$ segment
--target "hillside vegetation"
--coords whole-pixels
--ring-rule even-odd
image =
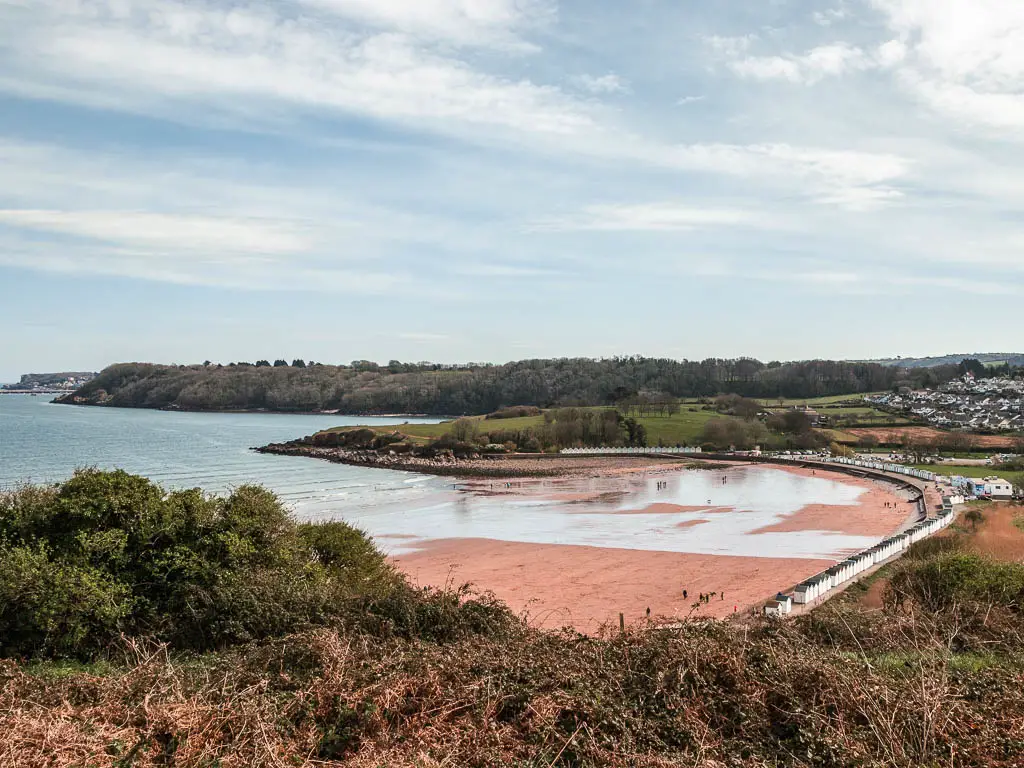
[[[692,362],[633,357],[604,360],[578,359],[532,360],[504,364],[457,367],[393,362],[388,367],[362,362],[344,366],[298,364],[262,365],[236,364],[227,365],[171,366],[131,363],[112,366],[61,402],[128,407],[210,410],[333,411],[349,414],[413,413],[451,415],[491,413],[508,406],[595,406],[616,403],[642,393],[673,397],[706,397],[726,393],[762,398],[809,398],[887,390],[898,384],[936,384],[943,374],[930,369],[909,372],[881,365],[824,361],[766,364],[750,359]]]
[[[666,767],[675,765],[828,767],[1019,766],[1024,747],[1024,565],[981,557],[956,539],[918,544],[893,570],[881,610],[864,609],[851,591],[804,618],[782,623],[750,618],[745,625],[686,621],[671,630],[642,626],[596,637],[535,631],[491,599],[411,589],[362,535],[346,526],[295,526],[270,494],[252,487],[220,500],[194,492],[166,494],[143,479],[89,471],[56,488],[30,488],[0,497],[1,563],[0,638],[0,764],[26,766],[154,767],[327,765],[378,766]]]

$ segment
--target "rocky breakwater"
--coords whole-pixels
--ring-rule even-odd
[[[291,456],[302,456],[345,464],[440,475],[507,477],[511,476],[560,474],[560,469],[553,466],[537,466],[538,460],[513,460],[506,453],[488,452],[475,445],[442,439],[429,444],[418,443],[400,432],[382,434],[369,429],[358,429],[324,432],[290,442],[273,444],[253,449],[261,453]]]

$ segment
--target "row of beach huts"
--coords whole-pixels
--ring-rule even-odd
[[[955,518],[951,497],[945,497],[942,509],[935,516],[918,523],[906,531],[889,538],[802,582],[796,587],[791,595],[780,593],[764,608],[766,615],[783,616],[792,612],[794,604],[810,604],[869,569],[901,554],[912,545],[947,527]]]
[[[895,463],[842,457],[826,457],[816,456],[811,460],[818,462],[845,465],[902,475],[929,482],[935,482],[939,476],[934,473]],[[807,456],[787,454],[777,454],[773,458],[789,461],[799,462],[808,460]]]
[[[617,455],[621,454],[630,455],[682,454],[687,455],[701,454],[703,450],[699,447],[686,447],[682,446],[672,447],[656,446],[658,447],[611,447],[589,448],[568,448],[560,450],[562,455]]]

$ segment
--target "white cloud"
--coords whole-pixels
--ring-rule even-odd
[[[867,197],[894,199],[892,184],[899,182],[910,171],[911,161],[898,155],[847,150],[835,150],[778,144],[742,145],[706,144],[678,147],[670,159],[679,167],[707,170],[747,177],[770,179],[778,176],[800,180],[804,193],[821,202],[856,209],[864,207],[857,202]]]
[[[877,64],[862,49],[845,43],[834,43],[814,48],[802,55],[735,58],[729,62],[730,68],[740,76],[760,80],[783,79],[795,83],[814,84],[825,78],[838,76],[852,72],[863,71],[873,68]]]
[[[683,97],[677,100],[676,105],[679,106],[683,106],[694,103],[702,101],[707,97],[703,95],[696,95],[694,96],[689,96]]]
[[[814,22],[820,26],[826,27],[830,26],[834,23],[841,21],[849,17],[849,13],[845,8],[840,7],[836,8],[821,11],[816,11],[811,15]]]
[[[15,55],[0,86],[14,93],[116,106],[132,110],[173,112],[169,105],[184,99],[203,104],[208,113],[238,114],[250,120],[275,103],[319,111],[332,110],[409,123],[434,130],[456,130],[460,126],[480,126],[539,134],[571,134],[594,126],[590,110],[553,87],[491,76],[393,31],[364,34],[346,27],[326,25],[313,18],[283,16],[263,4],[238,5],[229,11],[203,2],[187,4],[166,0],[155,6],[135,0],[98,2],[67,5],[49,2],[29,21],[24,34],[9,43]]]
[[[722,36],[714,35],[705,37],[704,41],[715,53],[731,57],[735,57],[743,54],[748,51],[758,38],[754,33],[741,36]]]
[[[572,78],[572,82],[578,87],[593,94],[606,94],[623,93],[629,91],[629,86],[627,81],[617,75],[611,73],[601,76],[582,75]]]
[[[745,210],[724,208],[719,209],[697,207],[675,202],[659,202],[643,204],[595,205],[586,207],[580,215],[549,219],[537,223],[536,228],[541,230],[650,231],[689,231],[701,228],[738,225],[759,226],[769,226],[768,217]]]
[[[395,30],[429,39],[436,39],[463,45],[488,45],[503,44],[515,48],[534,49],[515,35],[516,30],[540,26],[551,21],[557,12],[555,4],[546,0],[300,0],[305,4],[388,30]]]
[[[175,251],[194,250],[212,252],[219,259],[230,253],[284,254],[307,250],[311,245],[308,235],[296,231],[292,224],[262,220],[179,215],[130,211],[72,211],[0,209],[0,224],[17,227],[129,245],[168,249]]]
[[[560,274],[555,270],[532,266],[526,266],[514,264],[482,263],[461,265],[451,270],[456,274],[481,277],[518,278],[546,277]]]
[[[970,125],[988,126],[999,129],[1024,128],[1024,15],[1024,4],[1002,0],[873,0],[874,6],[886,14],[891,28],[905,47],[905,54],[899,58],[901,82],[917,97],[935,109]]]
[[[907,46],[902,40],[894,39],[881,44],[878,48],[876,56],[879,65],[885,68],[890,68],[902,62],[907,57]]]

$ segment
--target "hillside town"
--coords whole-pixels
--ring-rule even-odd
[[[61,372],[57,373],[31,374],[22,375],[18,383],[0,385],[0,393],[45,394],[63,393],[75,390],[95,378],[97,374],[93,372]]]
[[[1015,432],[1024,430],[1024,381],[1010,378],[976,378],[970,373],[936,389],[908,390],[865,397],[865,401],[881,409],[907,415],[938,428],[982,432]]]

